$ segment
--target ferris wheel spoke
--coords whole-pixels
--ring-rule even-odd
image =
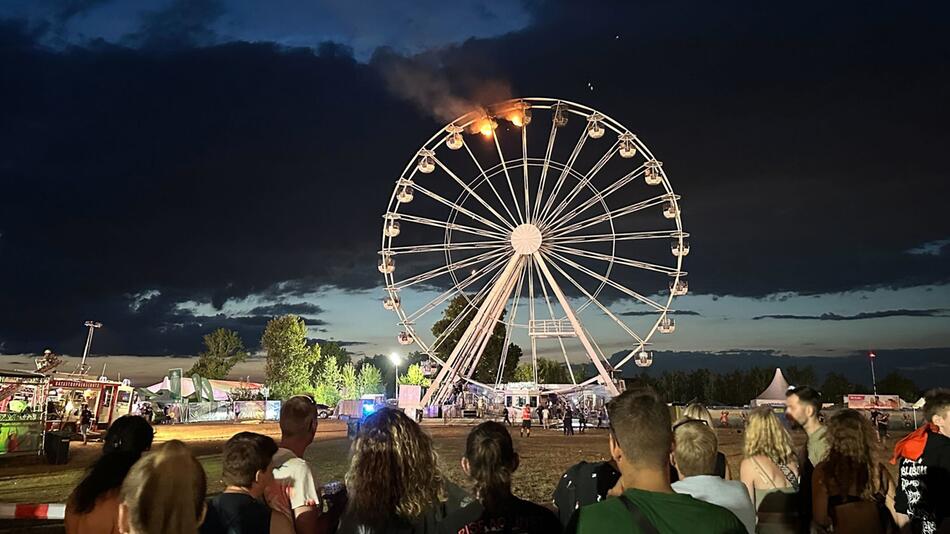
[[[545,181],[550,167],[551,158],[558,128],[557,128],[553,120],[552,122],[545,157],[543,161],[540,178],[534,204],[532,208],[532,221],[536,221],[539,214],[540,202],[543,194]]]
[[[659,311],[665,311],[664,307],[653,300],[608,278],[577,263],[551,250],[548,254],[583,273],[597,280],[605,283],[627,295]]]
[[[507,240],[507,235],[497,232],[455,223],[451,223],[444,221],[433,219],[402,213],[389,214],[396,220],[406,221],[418,224],[442,228],[448,230],[461,232],[480,237],[493,237],[499,240]]]
[[[622,188],[644,172],[645,168],[642,164],[641,166],[620,178],[604,189],[598,194],[586,200],[566,214],[560,221],[560,225],[564,225],[595,205],[606,200],[606,198]]]
[[[413,322],[439,305],[452,296],[460,293],[470,285],[482,278],[494,269],[500,269],[506,258],[502,256],[476,270],[471,274],[460,282],[457,286],[445,291],[438,296],[427,303],[418,310],[406,316],[406,322]]]
[[[412,185],[417,191],[465,215],[474,220],[479,222],[504,234],[506,234],[509,230],[486,218],[473,212],[470,210],[435,193],[421,186],[417,182]]]
[[[472,160],[478,169],[480,174],[482,177],[484,182],[486,182],[510,218],[510,226],[513,227],[518,225],[518,221],[502,198],[500,194],[490,179],[488,179],[486,172],[466,142],[463,141],[463,145]]]
[[[497,135],[492,135],[506,180],[510,191],[513,202],[513,208],[518,215],[518,217],[522,224],[525,223],[525,219],[519,208],[519,203],[514,189],[512,180],[509,172],[508,167],[500,146]]]
[[[566,235],[591,226],[602,223],[659,205],[665,202],[678,197],[667,193],[646,200],[615,209],[588,219],[563,227],[556,228],[551,231],[551,237],[556,237]]]
[[[551,193],[548,197],[538,217],[542,220],[546,219],[547,214],[565,181],[588,137],[586,130],[583,130],[579,139],[559,176]],[[540,197],[537,201],[541,201]]]
[[[552,245],[551,249],[556,251],[573,255],[585,257],[611,263],[618,264],[669,275],[681,274],[678,269],[643,261],[609,255],[597,252],[574,248],[561,245]]]
[[[522,145],[522,161],[523,171],[524,193],[524,200],[525,218],[526,222],[531,221],[530,208],[529,178],[527,148],[527,124],[523,124],[521,129]]]
[[[468,299],[463,309],[443,332],[433,341],[432,350],[435,351],[450,337],[452,333],[466,318],[470,310],[474,308],[476,303],[481,303],[492,287],[496,284],[502,273],[502,270],[498,270],[486,284],[472,297]]]
[[[505,240],[493,240],[489,241],[480,241],[430,244],[420,245],[412,245],[395,247],[391,247],[386,251],[392,255],[397,255],[419,253],[442,252],[448,251],[448,252],[483,249],[488,248],[500,248],[505,246],[510,242]]]
[[[539,275],[539,281],[550,316],[552,321],[557,320],[555,316],[552,304],[545,284],[544,277]],[[560,336],[556,336],[566,365],[567,365],[572,382],[575,386],[577,384],[567,353],[563,340]],[[537,381],[537,358],[535,354],[533,361],[535,376],[535,381]]]
[[[574,187],[571,191],[551,213],[542,221],[542,225],[548,224],[552,221],[556,220],[557,216],[567,208],[570,204],[592,180],[618,150],[620,142],[616,141],[614,144],[588,172]]]
[[[406,279],[392,285],[393,289],[397,290],[401,290],[411,286],[443,275],[455,270],[466,268],[484,261],[494,259],[500,256],[510,254],[505,250],[492,250],[455,262],[448,264]]]
[[[683,238],[688,237],[687,233],[675,229],[673,230],[643,231],[637,232],[629,232],[610,234],[570,235],[550,238],[547,242],[551,244],[563,245],[572,244],[580,244],[594,242],[628,241],[639,240],[643,240],[677,238]]]
[[[520,297],[527,269],[522,268],[521,275],[515,289],[514,297],[512,301],[512,311],[506,326],[506,331],[503,343],[502,351],[496,376],[495,388],[499,386],[502,374],[506,362],[509,350],[511,335],[517,314]]]
[[[472,197],[495,216],[502,224],[507,226],[510,228],[515,228],[510,223],[479,195],[466,183],[462,180],[452,171],[438,158],[434,158],[435,162]]]
[[[644,339],[631,329],[607,307],[605,306],[555,262],[550,262],[557,271],[596,305],[600,310],[611,318],[618,326],[639,343],[644,343]]]

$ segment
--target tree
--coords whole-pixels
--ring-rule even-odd
[[[448,333],[436,352],[439,357],[444,361],[448,358],[458,343],[462,335],[468,327],[477,312],[475,307],[466,308],[469,303],[468,298],[463,295],[459,295],[452,299],[443,313],[443,317],[433,325],[431,330],[434,337],[439,338],[458,317],[464,312],[463,317],[452,331]],[[505,341],[506,328],[502,322],[498,321],[495,326],[473,374],[473,378],[483,383],[495,383]],[[507,381],[517,368],[518,360],[521,356],[521,348],[517,349],[516,353],[511,352],[513,348],[518,346],[511,344],[503,367],[501,383]],[[501,318],[505,317],[503,311]]]
[[[399,383],[402,385],[416,385],[424,387],[429,387],[432,381],[424,375],[420,364],[412,364],[407,369],[406,373],[399,377]]]
[[[382,392],[383,390],[381,381],[382,379],[380,372],[374,365],[365,364],[360,367],[358,378],[359,387],[361,394],[377,394]]]
[[[359,383],[356,368],[351,362],[342,367],[341,371],[342,381],[342,394],[344,399],[358,399],[360,395]]]
[[[822,396],[825,401],[838,403],[842,401],[843,397],[848,394],[854,392],[852,385],[843,374],[833,372],[829,372],[826,377],[821,387]]]
[[[795,365],[792,365],[785,368],[785,375],[791,384],[801,386],[808,385],[816,388],[818,381],[817,376],[812,366],[799,367]]]
[[[526,363],[522,363],[517,366],[513,374],[513,382],[534,382],[533,369],[533,365]]]
[[[319,343],[322,357],[329,357],[334,359],[338,367],[343,368],[346,364],[352,364],[351,353],[343,347],[336,341],[324,341]]]
[[[537,362],[538,368],[538,379],[540,383],[549,384],[570,384],[571,380],[570,375],[567,369],[566,364],[557,362],[546,358],[538,358]]]
[[[202,337],[206,350],[198,354],[198,360],[185,375],[190,377],[196,374],[208,379],[224,379],[235,365],[246,360],[248,355],[246,351],[242,340],[236,331],[220,328]]]
[[[883,394],[894,394],[899,395],[902,399],[913,402],[919,397],[920,391],[914,382],[900,374],[898,371],[892,371],[877,383],[877,390]]]
[[[270,320],[266,326],[260,343],[266,354],[266,382],[270,388],[271,398],[285,398],[312,389],[311,380],[314,366],[320,359],[319,346],[307,346],[307,329],[303,319],[295,315],[286,315]]]
[[[344,377],[340,367],[338,367],[335,359],[330,357],[325,357],[320,360],[318,377],[313,384],[313,390],[314,400],[319,403],[329,406],[335,406],[341,400],[341,393]]]

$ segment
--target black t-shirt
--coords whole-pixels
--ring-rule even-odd
[[[950,529],[950,472],[950,438],[930,431],[927,436],[927,441],[922,454],[916,461],[905,458],[899,460],[899,478],[895,505],[896,511],[909,515],[911,519],[913,532],[935,532],[939,529]]]
[[[476,501],[448,516],[439,526],[439,534],[481,534],[486,533],[523,534],[543,534],[561,532],[561,525],[553,512],[537,504],[514,497],[508,501],[499,506],[497,510],[490,513],[480,503]]]
[[[449,515],[454,513],[471,502],[469,495],[457,485],[446,482],[445,487],[448,501],[434,503],[420,516],[410,521],[396,517],[391,518],[385,525],[379,528],[373,528],[366,525],[351,514],[345,513],[341,519],[337,534],[434,534],[438,532],[438,525]]]
[[[246,494],[240,493],[222,493],[209,501],[205,520],[200,528],[200,534],[252,534],[269,532],[270,528],[271,511],[267,505]]]
[[[578,508],[598,502],[606,498],[609,491],[619,480],[621,474],[608,462],[597,462],[591,463],[583,461],[569,468],[561,478],[553,494],[553,501],[558,510],[558,516],[562,525],[567,525],[573,515]]]

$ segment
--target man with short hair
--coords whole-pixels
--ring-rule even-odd
[[[530,437],[531,429],[531,421],[532,423],[531,410],[530,405],[526,404],[522,407],[522,425],[520,431],[521,437],[525,437],[526,433],[528,438]]]
[[[809,386],[791,386],[786,393],[786,417],[793,426],[802,428],[807,433],[807,441],[805,449],[799,453],[799,514],[802,525],[811,525],[812,513],[812,477],[815,467],[826,458],[829,448],[827,437],[827,430],[820,420],[820,413],[822,402],[820,392]]]
[[[675,493],[670,484],[669,470],[673,441],[669,408],[650,389],[630,389],[611,401],[608,410],[611,427],[609,438],[610,452],[620,471],[620,479],[611,494],[616,496],[579,509],[566,529],[567,533],[617,533],[702,532],[712,534],[743,534],[747,531],[740,521],[729,510],[694,498],[690,495]]]
[[[747,489],[741,481],[724,480],[716,474],[716,466],[718,450],[718,439],[714,430],[709,427],[706,421],[697,419],[684,419],[673,426],[675,446],[671,459],[678,475],[678,481],[670,485],[675,492],[690,495],[699,500],[720,506],[729,510],[741,521],[750,534],[754,534],[756,522],[756,511]]]
[[[911,532],[918,533],[950,532],[950,389],[941,389],[930,390],[925,394],[923,412],[925,424],[898,442],[891,463],[899,463],[899,479],[895,501],[895,510],[902,515],[902,528],[909,522]]]
[[[283,486],[289,488],[290,507],[293,513],[295,530],[297,534],[321,533],[330,531],[325,519],[321,517],[322,504],[318,490],[318,486],[309,464],[303,457],[306,449],[314,440],[318,424],[318,415],[315,402],[309,396],[299,395],[282,402],[279,424],[281,431],[280,447],[273,457],[275,481]]]
[[[272,513],[271,509],[261,501],[266,487],[274,481],[271,461],[278,448],[273,439],[267,436],[250,432],[242,432],[235,435],[225,444],[222,455],[222,479],[226,486],[224,492],[209,500],[206,517],[200,528],[201,534],[250,534],[270,531],[272,522],[283,523],[283,527],[290,528],[290,519],[278,513]]]

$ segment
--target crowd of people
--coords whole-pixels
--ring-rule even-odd
[[[615,398],[606,406],[608,461],[576,464],[563,474],[553,494],[554,509],[518,498],[512,491],[512,478],[522,463],[506,424],[484,421],[469,432],[460,462],[468,491],[449,480],[439,465],[432,439],[417,422],[397,409],[384,408],[366,418],[352,443],[350,465],[343,484],[322,486],[303,453],[315,438],[319,417],[313,399],[297,395],[282,404],[279,441],[253,432],[239,432],[224,444],[221,466],[224,491],[206,500],[207,478],[201,464],[181,441],[169,441],[151,453],[153,430],[146,420],[137,416],[120,417],[107,432],[102,454],[69,497],[65,521],[68,534],[123,533],[146,534],[338,533],[345,534],[512,533],[678,533],[826,532],[871,534],[903,531],[918,533],[950,532],[950,390],[936,390],[926,395],[925,424],[899,442],[891,460],[900,468],[896,479],[888,472],[878,433],[867,418],[854,410],[841,409],[821,423],[821,394],[809,387],[789,389],[786,416],[807,435],[806,445],[797,452],[788,431],[771,407],[758,407],[748,414],[738,478],[734,480],[720,447],[711,414],[701,405],[688,406],[680,420],[672,421],[670,408],[650,389],[630,389]],[[526,406],[523,433],[530,432],[532,409]]]

